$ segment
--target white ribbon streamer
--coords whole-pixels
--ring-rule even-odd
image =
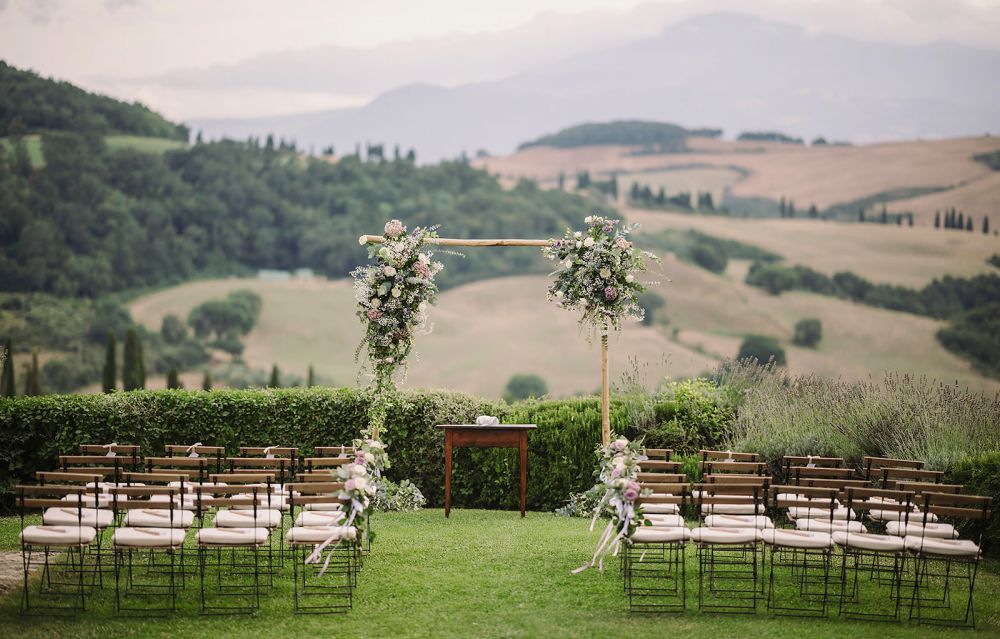
[[[200,442],[196,442],[196,443],[188,447],[186,451],[189,453],[189,457],[198,459],[199,455],[195,449],[199,446],[204,445]]]

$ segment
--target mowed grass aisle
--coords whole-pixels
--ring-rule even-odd
[[[696,610],[697,575],[693,547],[688,550],[689,611],[681,615],[628,613],[616,561],[604,575],[592,569],[575,576],[569,573],[589,558],[598,534],[588,531],[589,521],[531,512],[524,521],[516,513],[457,509],[447,521],[440,510],[379,515],[374,523],[378,537],[360,576],[352,611],[344,615],[292,615],[291,566],[262,599],[262,609],[253,617],[201,617],[197,612],[197,579],[189,579],[176,614],[166,619],[116,619],[112,613],[113,584],[88,599],[88,610],[75,621],[18,618],[18,591],[0,598],[0,639],[15,637],[270,637],[605,637],[756,637],[856,637],[1000,636],[1000,603],[994,595],[1000,588],[997,562],[985,562],[977,587],[978,631],[972,632],[899,623],[866,624],[858,621],[773,619],[763,612],[750,617],[700,614]],[[17,521],[6,517],[0,526],[0,546],[4,551],[17,549]]]

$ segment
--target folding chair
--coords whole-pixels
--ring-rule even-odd
[[[61,498],[61,504],[44,510],[42,516],[43,524],[54,526],[68,526],[83,525],[96,529],[96,535],[84,554],[86,570],[93,573],[96,578],[92,585],[102,587],[104,574],[113,570],[112,554],[104,547],[104,532],[115,525],[115,515],[111,507],[111,497],[106,491],[115,484],[102,481],[110,476],[115,474],[115,470],[103,467],[92,470],[72,466],[70,471],[41,471],[34,473],[40,484],[47,486],[60,486],[87,487],[87,492],[70,491]]]
[[[313,449],[315,457],[325,457],[348,458],[352,459],[356,457],[357,451],[356,447],[352,446],[318,446]]]
[[[630,611],[653,612],[683,612],[686,605],[686,564],[684,554],[685,545],[691,534],[681,516],[676,514],[646,515],[647,509],[652,506],[670,506],[676,512],[682,510],[688,493],[688,484],[679,482],[671,484],[659,484],[660,494],[641,496],[635,502],[652,525],[640,525],[624,543],[623,554],[623,571],[624,587],[628,598]]]
[[[294,585],[293,598],[295,613],[324,613],[345,612],[352,607],[352,595],[361,561],[361,543],[356,525],[346,525],[345,511],[347,503],[339,497],[344,485],[340,482],[305,481],[290,484],[289,503],[296,524],[288,531],[287,541],[292,553]],[[329,554],[322,561],[306,564],[306,559],[314,552],[324,551]],[[305,510],[306,505],[335,504],[340,507],[327,510]],[[296,508],[303,509],[296,516]],[[336,512],[337,518],[331,517]]]
[[[980,560],[982,538],[991,513],[992,497],[926,492],[921,495],[924,534],[907,534],[904,540],[906,548],[915,558],[915,586],[911,595],[910,618],[922,623],[975,627],[974,588]],[[955,521],[973,523],[972,539],[960,539],[956,536],[944,538],[927,534],[927,527],[934,525],[927,519],[932,514]],[[952,616],[926,616],[925,609],[936,609],[950,612],[954,609],[952,593],[960,596],[961,590],[953,587],[953,583],[964,581],[967,585],[966,601],[964,607],[959,600],[958,610],[964,611],[960,618]],[[936,587],[940,588],[940,595],[936,597],[928,595]]]
[[[47,616],[73,615],[84,610],[87,586],[85,575],[89,572],[85,566],[85,554],[97,535],[97,528],[87,525],[85,498],[97,491],[93,487],[61,485],[15,486],[16,505],[20,513],[22,530],[20,537],[23,568],[23,586],[20,608],[21,614],[41,613]],[[24,520],[28,510],[67,509],[67,502],[61,499],[67,495],[77,495],[71,509],[76,511],[76,520],[60,524],[48,524],[25,526]],[[38,584],[37,594],[43,605],[33,601],[30,577],[37,554],[41,554],[42,572]]]
[[[270,528],[263,526],[230,527],[214,525],[201,528],[197,533],[200,582],[200,609],[203,614],[252,614],[259,609],[262,571],[260,552],[269,542]],[[194,487],[199,517],[210,509],[221,507],[219,513],[233,512],[225,507],[250,506],[249,519],[252,524],[258,521],[270,521],[271,515],[265,513],[259,516],[258,510],[265,500],[268,489],[256,486],[236,485],[221,485],[218,481],[208,485],[198,485]],[[245,602],[232,605],[223,603],[236,598]],[[209,580],[213,581],[214,587],[209,588]],[[280,522],[279,512],[276,520]]]
[[[782,476],[787,483],[792,481],[791,467],[797,467],[814,468],[818,467],[827,468],[838,468],[844,466],[844,459],[840,457],[806,456],[784,456],[782,462],[783,471]]]
[[[670,461],[673,451],[672,449],[660,448],[643,448],[641,452],[651,460],[656,461]]]
[[[830,595],[829,589],[832,552],[834,545],[832,536],[829,532],[773,528],[761,530],[764,549],[769,558],[768,569],[767,610],[776,615],[807,616],[827,617]],[[826,512],[828,521],[832,526],[834,513],[838,506],[836,488],[814,488],[798,486],[771,486],[770,494],[775,510],[805,508],[816,514]],[[797,603],[787,604],[780,599],[776,585],[778,568],[788,573],[797,585],[798,594]]]
[[[903,579],[906,569],[906,555],[903,538],[891,535],[846,531],[833,532],[833,540],[842,552],[839,609],[840,616],[872,620],[898,620],[902,595]],[[848,487],[846,491],[847,509],[851,512],[865,512],[876,510],[901,513],[904,521],[912,508],[913,492],[879,489]],[[871,593],[865,588],[866,582],[872,587]],[[884,609],[888,597],[889,610]],[[888,583],[888,594],[883,588]]]
[[[899,468],[922,469],[924,465],[924,461],[902,459],[885,457],[865,456],[862,462],[862,469],[863,477],[872,482],[876,482],[881,476],[881,472],[883,468]]]
[[[150,616],[170,614],[176,610],[177,591],[183,587],[184,564],[183,549],[186,534],[192,523],[193,515],[190,511],[176,508],[177,497],[185,492],[183,488],[160,486],[125,486],[112,489],[115,511],[125,511],[124,525],[113,532],[112,543],[115,559],[115,610],[119,613],[137,613]],[[166,483],[175,476],[151,477],[147,473],[144,479]],[[151,501],[152,496],[165,496],[161,501]],[[136,605],[135,601],[144,601],[146,605]]]
[[[114,457],[123,462],[122,469],[135,471],[141,469],[142,463],[142,459],[139,445],[126,445],[111,443],[113,444],[81,444],[79,447],[80,454],[86,456],[95,456]]]
[[[835,488],[841,489],[845,484],[839,482],[849,482],[854,480],[855,472],[853,468],[814,466],[792,466],[788,470],[794,489],[805,486],[810,480],[829,480],[828,488]],[[808,505],[808,500],[803,499],[798,506],[792,506],[787,509],[788,518],[794,522],[800,519],[816,519],[826,522],[853,521],[857,519],[854,513],[843,507],[839,500],[835,502],[836,508],[832,511],[828,511],[823,503],[815,513]],[[800,495],[807,491],[798,491]],[[861,487],[867,484],[863,481]]]
[[[713,461],[724,462],[760,462],[760,455],[757,453],[749,453],[728,451],[708,450],[703,450],[698,451],[701,457],[703,462]]]
[[[761,529],[755,526],[736,527],[707,525],[706,516],[718,507],[729,506],[749,507],[752,514],[761,511],[761,498],[766,492],[766,488],[760,484],[732,483],[703,483],[692,487],[696,489],[700,526],[690,531],[691,540],[696,544],[699,568],[699,611],[753,614],[761,595],[759,583]]]
[[[792,488],[799,494],[798,487],[836,489],[838,507],[834,512],[834,518],[823,517],[825,511],[817,511],[818,517],[807,516],[794,519],[795,528],[799,530],[827,533],[841,532],[864,533],[868,532],[856,513],[848,516],[847,509],[843,505],[846,501],[846,491],[847,487],[866,488],[871,486],[866,480],[854,479],[836,479],[799,477]],[[836,512],[843,510],[843,518],[838,518]],[[806,515],[812,514],[806,511]]]

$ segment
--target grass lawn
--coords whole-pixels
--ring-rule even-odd
[[[697,571],[692,547],[688,551],[688,612],[682,615],[629,613],[616,567],[602,574],[593,569],[575,576],[569,573],[591,554],[598,533],[588,531],[588,521],[532,512],[523,522],[515,512],[456,510],[447,521],[440,510],[378,516],[374,524],[379,536],[360,575],[353,610],[345,615],[292,615],[290,566],[263,600],[256,617],[200,617],[197,612],[197,581],[191,580],[179,600],[180,609],[172,618],[156,620],[117,619],[112,614],[113,587],[90,597],[87,611],[73,622],[18,617],[18,592],[0,598],[0,628],[17,637],[233,637],[237,636],[344,637],[428,636],[439,637],[712,637],[867,637],[877,633],[880,637],[973,636],[1000,636],[1000,602],[990,595],[1000,587],[997,563],[989,562],[981,572],[977,586],[978,630],[973,632],[918,626],[901,622],[874,625],[858,621],[774,619],[762,612],[750,617],[700,614],[696,610]],[[0,519],[0,548],[16,548],[17,519]]]

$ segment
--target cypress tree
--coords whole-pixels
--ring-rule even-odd
[[[279,369],[275,363],[272,368],[270,379],[268,386],[271,388],[281,388],[280,382]]]
[[[42,394],[40,380],[40,375],[37,352],[33,350],[31,364],[26,374],[24,396],[37,396]]]
[[[936,229],[940,228],[941,220],[940,216],[940,212],[939,210],[935,212],[934,227]]]
[[[114,335],[109,332],[107,336],[105,360],[102,371],[102,392],[107,393],[113,392],[116,388],[117,384],[116,355],[116,341]]]
[[[795,209],[793,200],[789,200],[786,209],[786,213],[787,217],[791,218],[795,218]]]
[[[884,203],[880,215],[880,224],[887,224],[888,220],[888,216],[887,209]]]
[[[206,370],[204,373],[202,384],[202,391],[210,391],[212,388],[212,379],[210,373]]]
[[[307,383],[307,387],[311,387],[315,386],[315,376],[314,367],[310,364],[308,368]]]
[[[989,223],[988,216],[984,215],[983,219],[982,232],[987,235],[989,234]]]
[[[908,226],[913,228],[914,224],[914,220],[913,215],[912,213],[908,213],[907,217],[908,221]]]
[[[130,328],[127,333],[124,347],[123,360],[123,368],[122,377],[124,391],[130,391],[142,388],[142,384],[140,366],[141,353],[138,334],[135,328]]]
[[[12,346],[11,338],[8,337],[5,341],[3,349],[3,367],[0,373],[0,397],[15,397],[17,393],[16,389]]]
[[[178,389],[182,388],[176,369],[171,368],[168,372],[166,378],[166,389]]]
[[[139,386],[140,389],[144,389],[146,381],[146,373],[144,365],[144,356],[142,343],[137,332],[137,363]]]
[[[864,209],[859,209],[858,220],[859,223],[864,223],[865,221],[865,214]]]
[[[786,204],[784,196],[781,196],[779,204],[779,216],[783,219],[786,215]]]
[[[971,215],[969,215],[966,221],[966,231],[971,232],[974,230],[973,220]]]

